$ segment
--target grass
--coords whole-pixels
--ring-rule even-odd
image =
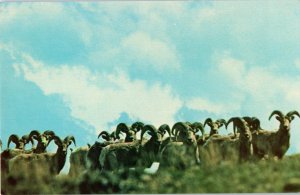
[[[42,167],[24,167],[19,174],[10,174],[6,175],[2,174],[1,181],[2,187],[1,194],[34,194],[41,193],[54,194],[107,193],[137,193],[141,194],[150,193],[241,193],[245,192],[250,193],[283,192],[300,192],[300,154],[288,156],[281,160],[268,160],[256,162],[249,162],[240,164],[227,162],[220,165],[210,166],[211,165],[201,166],[185,166],[181,164],[167,167],[160,167],[159,171],[153,175],[145,174],[141,169],[131,170],[121,170],[116,173],[106,172],[101,174],[94,171],[89,173],[85,173],[80,176],[71,178],[67,175],[59,175],[54,177],[50,177],[44,172]]]

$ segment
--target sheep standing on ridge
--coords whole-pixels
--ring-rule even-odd
[[[2,152],[1,155],[1,171],[2,173],[6,173],[9,171],[8,168],[9,160],[20,154],[25,153],[30,153],[33,151],[31,150],[25,150],[25,146],[30,142],[32,143],[32,146],[34,146],[34,143],[32,139],[29,135],[25,135],[20,138],[15,134],[11,134],[8,140],[7,149]],[[9,146],[11,142],[15,143],[15,145],[16,145],[14,149],[9,149]]]
[[[63,140],[61,140],[58,136],[54,136],[53,139],[55,143],[58,147],[56,153],[46,153],[34,154],[36,153],[28,154],[21,154],[15,157],[9,161],[9,171],[17,175],[19,171],[25,167],[28,166],[29,170],[30,172],[30,168],[36,168],[41,167],[45,172],[50,174],[53,175],[59,174],[65,163],[67,154],[68,146],[70,146],[72,142],[76,145],[74,136],[68,136]],[[37,170],[33,170],[31,171],[35,171]]]
[[[252,155],[253,151],[252,146],[252,135],[250,130],[246,121],[238,117],[232,117],[226,124],[226,128],[233,121],[233,126],[238,128],[239,133],[240,133],[238,137],[234,138],[234,139],[229,136],[211,136],[206,142],[200,149],[200,154],[201,162],[208,165],[213,164],[217,164],[225,160],[236,161],[234,160],[241,161],[249,159]]]
[[[204,123],[203,126],[204,128],[206,125],[206,124],[211,128],[209,136],[216,135],[220,134],[219,133],[218,131],[220,130],[218,129],[224,125],[226,125],[226,121],[223,119],[219,119],[215,121],[214,122],[211,118],[207,118]]]
[[[178,122],[173,125],[172,130],[174,133],[177,141],[172,141],[170,138],[162,142],[160,152],[161,150],[161,166],[173,166],[173,165],[181,168],[187,166],[195,165],[200,163],[199,154],[199,150],[197,144],[196,136],[195,134],[197,130],[193,129],[190,125],[184,122]],[[183,159],[178,159],[179,155]],[[177,154],[182,154],[182,156]]]
[[[49,130],[44,131],[42,134],[37,130],[32,130],[29,135],[29,137],[34,139],[37,140],[38,143],[36,148],[33,148],[33,153],[42,153],[46,152],[46,149],[47,147],[50,143],[55,135],[55,133],[53,131]]]
[[[86,146],[80,147],[73,151],[72,152],[70,156],[70,167],[68,175],[72,176],[72,177],[80,175],[82,173],[87,170],[89,166],[88,164],[87,155],[89,150],[91,146],[89,144]]]
[[[255,156],[261,159],[262,158],[276,157],[280,159],[282,158],[288,149],[290,145],[290,127],[291,123],[294,118],[294,116],[298,116],[300,118],[299,112],[295,111],[290,111],[285,115],[280,111],[276,110],[274,111],[273,111],[269,117],[269,121],[272,117],[272,116],[276,115],[276,119],[280,122],[279,130],[275,131],[260,130],[253,134],[253,147]]]

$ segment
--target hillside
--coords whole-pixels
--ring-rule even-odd
[[[156,174],[152,175],[146,174],[139,170],[121,171],[115,174],[109,172],[100,174],[96,172],[83,174],[81,177],[71,178],[66,175],[61,175],[51,178],[43,172],[41,168],[33,172],[27,171],[29,169],[24,169],[20,175],[16,176],[10,175],[6,177],[2,177],[2,193],[11,194],[38,193],[70,193],[74,194],[83,193],[170,193],[237,193],[246,192],[250,193],[259,192],[300,192],[300,154],[288,156],[281,160],[272,160],[239,164],[226,163],[216,166],[200,166],[176,168],[174,167],[164,168],[160,168]]]

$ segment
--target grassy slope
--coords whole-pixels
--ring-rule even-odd
[[[117,174],[107,173],[100,176],[95,172],[75,178],[69,178],[68,176],[62,175],[51,179],[38,169],[32,174],[25,173],[21,176],[14,176],[2,177],[1,183],[3,191],[9,194],[32,193],[220,193],[259,192],[269,192],[300,191],[300,154],[297,155],[289,156],[279,161],[262,161],[254,163],[247,163],[236,165],[227,163],[219,166],[203,167],[196,166],[182,169],[173,167],[161,169],[156,175],[148,175],[138,171],[125,172],[121,172]]]

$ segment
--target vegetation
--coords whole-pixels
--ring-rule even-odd
[[[300,154],[297,155],[287,156],[280,160],[264,160],[257,162],[248,162],[240,164],[239,163],[225,162],[219,165],[209,166],[181,166],[160,167],[157,173],[152,175],[144,173],[143,169],[136,168],[135,170],[130,170],[120,169],[117,173],[107,172],[100,173],[96,171],[83,173],[80,177],[72,177],[63,174],[52,177],[41,166],[35,167],[24,167],[18,175],[14,174],[2,175],[1,180],[2,187],[1,194],[22,194],[45,193],[71,194],[88,193],[217,193],[268,192],[300,192]],[[174,161],[177,161],[180,156],[174,156]]]

